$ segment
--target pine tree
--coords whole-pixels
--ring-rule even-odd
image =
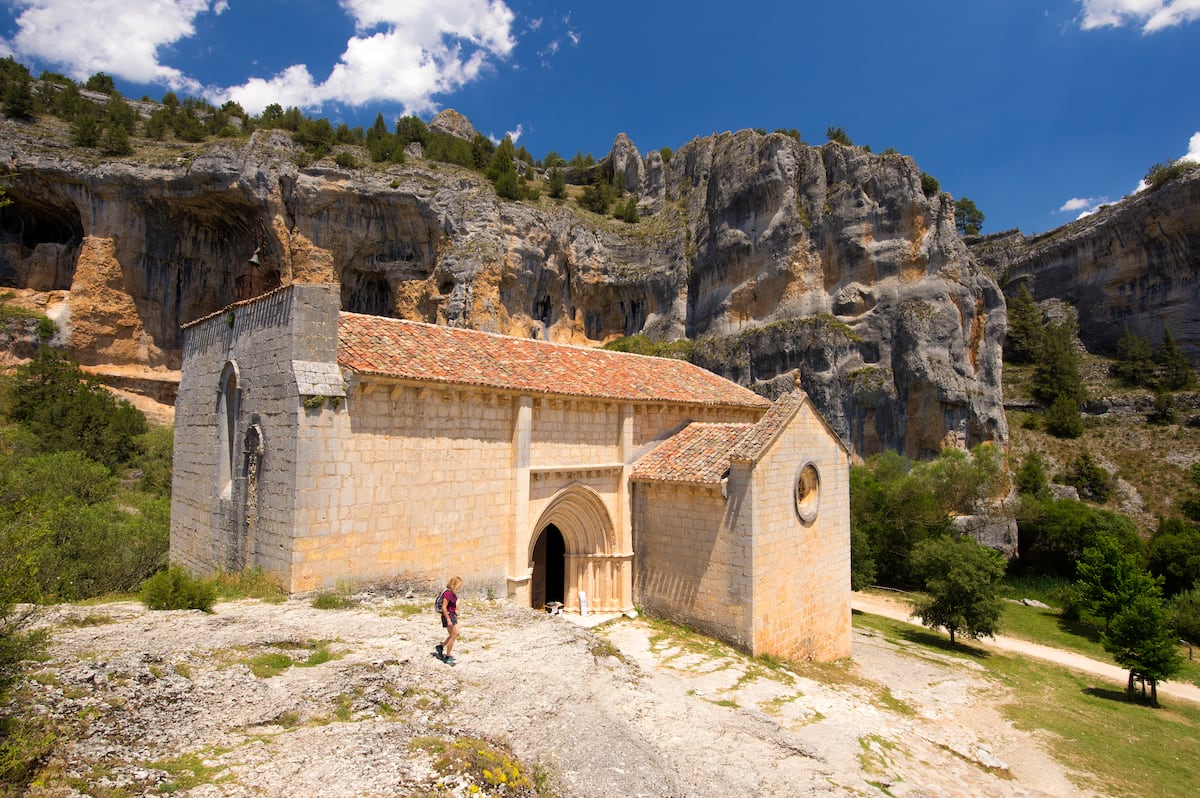
[[[557,165],[552,167],[549,173],[549,197],[556,199],[562,199],[565,195],[565,179],[562,171]]]
[[[118,156],[131,154],[133,151],[128,134],[122,124],[110,122],[106,126],[99,142],[100,149],[105,155]]]
[[[1116,345],[1117,362],[1112,367],[1112,374],[1126,385],[1136,387],[1152,387],[1154,380],[1154,359],[1152,349],[1148,341],[1132,333],[1127,325]]]
[[[8,77],[3,89],[2,104],[4,114],[10,118],[27,121],[34,119],[34,100],[32,92],[32,83],[27,73],[23,75],[18,72]]]
[[[1061,398],[1072,400],[1078,410],[1086,398],[1086,391],[1080,371],[1080,356],[1076,347],[1074,322],[1068,320],[1060,323],[1047,325],[1044,329],[1041,343],[1036,354],[1036,361],[1032,381],[1032,391],[1035,398],[1046,405],[1052,405]]]
[[[1195,374],[1185,354],[1177,347],[1168,327],[1164,329],[1162,342],[1158,350],[1156,359],[1162,369],[1161,386],[1164,390],[1172,391],[1187,390],[1195,386],[1196,381]]]
[[[83,110],[76,115],[71,125],[71,136],[74,144],[84,147],[92,147],[98,144],[101,132],[95,112],[91,110]]]
[[[1004,345],[1004,360],[1014,364],[1025,364],[1033,362],[1041,343],[1043,332],[1042,314],[1026,285],[1022,284],[1015,295],[1008,303],[1008,329]]]

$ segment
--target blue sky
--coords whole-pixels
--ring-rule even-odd
[[[843,127],[856,143],[908,153],[952,195],[970,197],[986,215],[985,233],[1018,226],[1027,233],[1044,231],[1133,192],[1151,164],[1200,154],[1200,0],[963,0],[798,2],[449,0],[0,0],[0,55],[12,55],[38,73],[45,68],[82,80],[99,70],[111,75],[126,96],[159,98],[168,90],[220,102],[233,98],[254,113],[271,101],[366,128],[380,111],[390,121],[412,112],[428,119],[440,109],[455,108],[494,139],[510,133],[534,155],[607,154],[617,133],[626,132],[642,153],[665,146],[676,149],[694,137],[747,128],[797,128],[807,142],[821,144],[830,125]]]

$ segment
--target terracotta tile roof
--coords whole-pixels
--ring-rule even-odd
[[[441,383],[475,385],[536,393],[622,400],[640,400],[743,407],[768,407],[769,401],[738,385],[684,361],[577,347],[396,319],[343,312],[339,316],[338,364],[354,372]]]
[[[719,484],[727,473],[731,462],[730,452],[754,426],[750,424],[710,423],[691,423],[638,460],[630,476],[635,480]]]
[[[806,399],[807,395],[795,390],[779,397],[767,412],[752,427],[729,453],[731,459],[747,461],[754,461],[774,439]]]

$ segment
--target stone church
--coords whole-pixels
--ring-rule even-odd
[[[619,612],[640,606],[756,653],[827,660],[850,654],[849,453],[799,389],[773,402],[687,362],[577,347],[340,311],[336,285],[294,284],[229,307],[184,327],[184,359],[176,412],[170,560],[202,575],[259,565],[294,593],[352,582],[392,580],[434,587],[455,573],[465,577],[468,595],[492,595],[535,608],[561,601],[568,612]]]

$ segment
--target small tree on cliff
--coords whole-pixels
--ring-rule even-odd
[[[973,538],[951,536],[927,539],[914,546],[912,557],[913,571],[923,578],[928,597],[920,600],[914,605],[914,613],[930,628],[945,627],[953,644],[959,632],[975,640],[982,636],[994,636],[1003,606],[996,593],[1005,570],[1000,554],[979,544]]]
[[[960,235],[979,235],[984,221],[985,217],[972,200],[964,196],[957,200],[955,204],[955,214],[956,226]]]
[[[853,146],[853,142],[844,128],[840,126],[828,126],[825,134],[828,141],[845,146]]]

